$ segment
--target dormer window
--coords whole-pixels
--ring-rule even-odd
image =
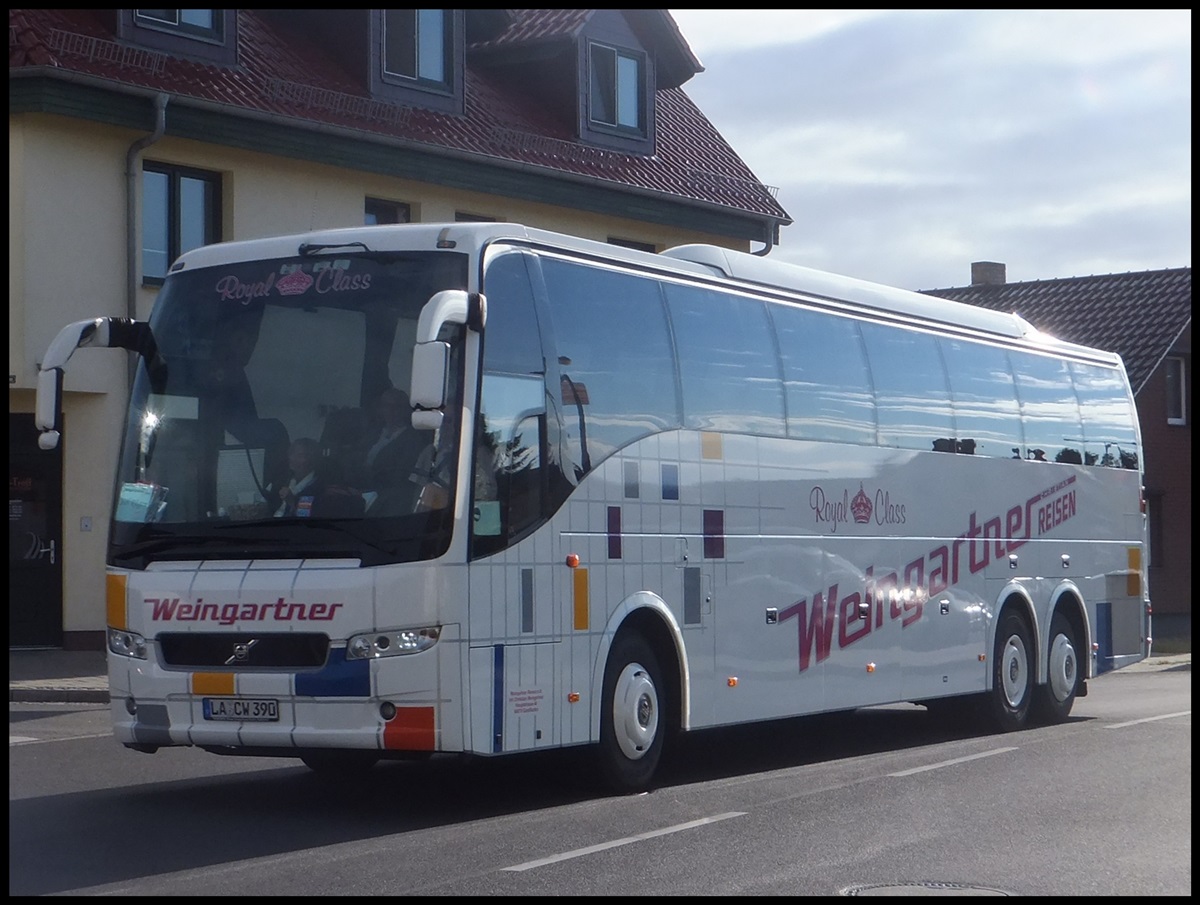
[[[372,10],[372,27],[375,31],[372,90],[376,97],[410,106],[425,107],[445,112],[462,113],[463,45],[463,10],[422,9]]]
[[[593,126],[613,128],[621,131],[644,135],[646,130],[646,98],[645,57],[641,54],[593,43],[589,47],[589,118]]]
[[[209,9],[134,9],[136,25],[166,30],[193,37],[221,40],[223,33],[223,22],[219,10]]]
[[[418,81],[433,87],[448,88],[449,81],[448,62],[451,55],[449,44],[450,31],[446,18],[446,11],[439,9],[384,10],[384,76]]]
[[[125,9],[117,11],[117,35],[119,40],[142,47],[176,56],[212,63],[231,65],[237,62],[237,10],[225,9]]]

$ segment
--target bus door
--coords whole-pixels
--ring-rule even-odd
[[[560,607],[567,570],[539,529],[553,509],[550,474],[555,464],[549,450],[552,414],[548,402],[545,357],[524,253],[500,248],[488,259],[483,286],[487,308],[472,485],[470,619],[472,689],[490,689],[486,746],[475,740],[476,748],[496,752],[544,747],[563,743],[557,690],[563,615]]]

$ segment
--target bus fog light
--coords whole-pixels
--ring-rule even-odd
[[[125,699],[124,704],[126,710],[131,716],[135,716],[137,712],[137,705],[135,700],[132,696]]]
[[[390,721],[396,716],[397,710],[396,706],[390,702],[383,702],[380,707],[380,716],[386,721]]]
[[[348,659],[360,659],[370,656],[371,652],[371,642],[362,635],[351,640],[347,649],[347,655]]]

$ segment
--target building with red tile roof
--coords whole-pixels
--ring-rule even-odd
[[[701,66],[667,10],[196,10],[13,9],[9,11],[10,209],[10,479],[29,556],[12,555],[10,643],[74,647],[102,646],[105,622],[104,565],[112,486],[130,373],[115,358],[82,353],[74,360],[64,388],[64,441],[54,454],[38,450],[32,420],[39,359],[63,325],[98,316],[146,317],[171,262],[182,252],[208,243],[378,222],[510,221],[652,251],[695,242],[766,253],[792,219],[683,90]]]

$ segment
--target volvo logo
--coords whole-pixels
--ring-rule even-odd
[[[248,660],[251,648],[258,643],[258,639],[252,639],[244,643],[238,643],[233,646],[233,655],[225,661],[225,665],[232,665],[236,663],[242,663]]]

